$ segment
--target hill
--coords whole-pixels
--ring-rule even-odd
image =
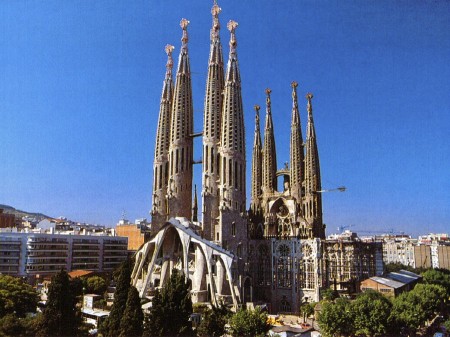
[[[0,209],[4,209],[4,213],[10,214],[14,214],[17,218],[21,218],[25,216],[32,217],[38,219],[38,221],[40,221],[44,219],[51,219],[52,217],[46,215],[41,213],[36,213],[24,211],[16,209],[13,207],[8,205],[0,204]]]

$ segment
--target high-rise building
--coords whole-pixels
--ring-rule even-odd
[[[172,81],[172,46],[165,47],[168,57],[161,99],[155,151],[152,217],[153,238],[138,252],[132,277],[142,296],[164,283],[173,268],[179,269],[192,280],[192,294],[194,301],[228,302],[239,303],[262,301],[269,304],[272,311],[296,311],[301,303],[319,300],[319,289],[332,286],[338,289],[351,289],[359,279],[381,274],[383,269],[381,243],[362,243],[359,239],[326,241],[322,215],[321,180],[317,139],[313,116],[312,94],[306,94],[306,139],[303,140],[296,82],[292,82],[292,113],[290,131],[290,162],[280,169],[277,165],[271,90],[266,88],[266,111],[263,140],[261,140],[259,106],[255,106],[256,113],[251,168],[251,193],[250,208],[246,211],[246,155],[245,132],[240,73],[237,52],[237,22],[230,20],[227,25],[230,34],[228,59],[225,70],[220,35],[219,6],[215,1],[212,10],[212,23],[204,105],[202,144],[202,220],[198,223],[196,214],[197,202],[193,207],[193,136],[193,118],[191,80],[189,66],[187,20],[181,19],[182,41],[174,87]]]

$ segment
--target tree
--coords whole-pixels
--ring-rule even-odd
[[[105,293],[106,291],[108,286],[106,282],[102,277],[97,276],[93,276],[86,279],[86,292],[101,295]]]
[[[131,261],[125,260],[121,265],[118,271],[117,271],[115,280],[116,282],[116,290],[114,294],[114,299],[112,307],[109,316],[105,320],[100,328],[100,331],[104,337],[116,337],[119,335],[121,319],[126,308],[127,301],[128,297],[128,293],[131,286]]]
[[[119,337],[138,337],[142,336],[143,330],[143,324],[144,316],[141,305],[139,294],[137,290],[134,286],[131,286],[129,290],[125,310],[122,317],[120,324],[120,332]]]
[[[267,313],[262,311],[258,306],[254,311],[242,309],[238,310],[230,319],[229,323],[230,327],[230,332],[233,337],[244,337],[265,336],[265,333],[269,330],[269,326],[267,322]]]
[[[353,317],[353,313],[351,309],[350,303],[347,299],[343,298],[338,298],[335,302],[331,302],[325,301],[321,302],[322,306],[320,314],[318,318],[318,322],[321,329],[322,334],[326,336],[350,336],[354,334]]]
[[[193,310],[189,287],[190,289],[190,279],[185,280],[185,276],[174,269],[170,278],[160,291],[156,291],[149,314],[146,320],[144,331],[144,336],[186,336],[192,334],[192,329],[190,321],[190,316]]]
[[[76,336],[78,329],[81,324],[81,317],[76,307],[77,301],[70,284],[70,278],[66,271],[62,270],[52,277],[48,293],[48,299],[41,319],[39,323],[39,331],[38,336]]]
[[[310,315],[314,314],[314,306],[317,304],[315,303],[305,303],[300,306],[300,312],[303,316],[303,322],[305,322],[307,317],[312,316]]]
[[[450,295],[450,272],[447,270],[430,269],[422,273],[423,281],[424,283],[431,284],[439,285],[445,288],[447,293],[447,297],[449,297]]]
[[[439,285],[429,284],[417,284],[412,291],[402,294],[393,300],[393,305],[390,317],[392,324],[407,334],[414,332],[429,319],[430,319],[439,311],[442,306],[446,293],[445,289]]]
[[[379,293],[371,290],[369,290],[359,295],[356,300],[351,303],[351,309],[353,313],[355,331],[357,335],[374,336],[377,334],[382,334],[386,333],[389,327],[388,325],[388,321],[392,304],[386,297]]]
[[[219,307],[214,307],[211,309],[206,308],[203,312],[201,321],[196,331],[198,337],[214,337],[223,336],[226,331],[225,326],[228,320],[230,313],[228,309],[224,305]]]
[[[28,313],[32,313],[36,312],[38,300],[38,294],[32,287],[24,282],[20,279],[15,277],[4,275],[0,275],[0,318],[8,314],[13,314],[18,317],[23,317]]]
[[[322,299],[324,300],[333,301],[339,297],[339,293],[335,290],[328,288],[320,291]]]

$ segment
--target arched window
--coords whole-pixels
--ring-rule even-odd
[[[277,266],[276,270],[277,276],[276,278],[278,287],[282,287],[287,288],[292,286],[292,260],[290,254],[290,250],[289,246],[285,244],[281,244],[278,248],[277,252],[279,256],[277,262]]]

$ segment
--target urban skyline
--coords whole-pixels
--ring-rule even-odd
[[[264,106],[265,87],[272,88],[272,105],[279,169],[288,159],[289,132],[285,129],[291,113],[290,81],[298,81],[299,103],[303,132],[306,124],[306,92],[313,92],[315,117],[324,190],[344,185],[349,189],[344,193],[327,193],[323,195],[324,223],[328,224],[327,233],[335,232],[337,226],[352,225],[356,232],[367,230],[403,231],[413,234],[446,231],[450,218],[450,198],[448,192],[450,149],[446,135],[450,128],[449,97],[450,12],[448,3],[384,2],[361,4],[350,2],[296,2],[281,6],[276,2],[230,1],[222,4],[221,24],[233,19],[240,23],[236,31],[242,82],[247,144],[252,144],[255,103]],[[114,1],[49,3],[37,5],[19,1],[2,5],[0,48],[6,51],[0,59],[5,76],[0,79],[0,111],[6,112],[4,130],[0,135],[2,164],[0,168],[0,203],[31,211],[39,211],[53,216],[64,215],[75,220],[114,225],[125,210],[129,218],[147,217],[151,206],[152,162],[159,102],[166,58],[163,47],[168,43],[175,45],[174,55],[179,55],[180,20],[183,16],[189,20],[189,41],[194,99],[194,131],[201,131],[208,51],[211,3],[195,1],[188,5],[170,1],[152,4],[144,1],[127,5]],[[249,190],[251,149],[247,148],[247,194]],[[224,54],[228,53],[227,36],[222,32]],[[195,160],[201,157],[200,143],[196,143]],[[200,166],[193,171],[200,186]]]

